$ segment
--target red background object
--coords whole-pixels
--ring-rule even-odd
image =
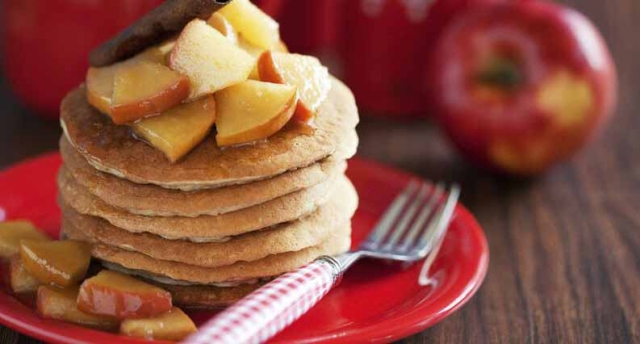
[[[67,92],[83,81],[88,67],[87,55],[90,50],[122,29],[151,9],[160,4],[163,0],[103,0],[81,1],[59,0],[3,0],[0,22],[3,26],[4,60],[4,68],[5,74],[13,90],[28,107],[47,118],[57,118],[60,101]]]

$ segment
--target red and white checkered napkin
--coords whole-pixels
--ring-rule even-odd
[[[341,274],[339,266],[331,262],[331,258],[326,259],[322,258],[297,270],[288,273],[272,281],[241,300],[215,317],[200,328],[198,332],[186,339],[183,343],[191,344],[228,343],[233,344],[265,342],[301,316],[317,303],[338,281]]]

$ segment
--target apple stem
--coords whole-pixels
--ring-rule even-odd
[[[522,84],[524,78],[517,63],[511,60],[501,58],[497,58],[492,60],[488,67],[477,75],[477,79],[480,83],[487,84],[503,89],[510,90],[514,90],[518,85]]]

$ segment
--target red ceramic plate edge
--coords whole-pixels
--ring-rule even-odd
[[[437,306],[431,305],[427,307],[440,309],[441,310],[428,316],[424,316],[424,308],[427,306],[420,307],[416,307],[402,315],[394,317],[392,321],[388,321],[384,323],[384,330],[381,325],[379,330],[372,330],[367,332],[367,342],[371,343],[396,341],[408,337],[428,328],[435,325],[439,322],[465,305],[475,294],[482,284],[487,272],[489,260],[488,247],[486,239],[482,231],[476,221],[465,208],[458,206],[456,210],[458,216],[467,218],[465,224],[470,225],[473,221],[473,233],[477,238],[478,242],[482,242],[483,251],[485,252],[479,260],[477,267],[473,276],[463,288],[464,292],[453,298],[440,299]],[[353,343],[353,340],[345,340],[344,343]],[[421,317],[422,321],[415,321]]]
[[[439,300],[438,305],[422,306],[416,307],[392,319],[383,322],[385,326],[381,326],[375,329],[366,331],[366,338],[341,337],[329,339],[332,343],[352,343],[357,341],[378,342],[388,342],[401,339],[410,336],[436,324],[466,304],[481,286],[488,269],[489,255],[487,240],[480,226],[468,210],[459,204],[456,208],[455,214],[464,225],[468,227],[468,234],[475,237],[473,241],[479,244],[481,253],[473,274],[462,289],[462,293]],[[33,338],[56,343],[79,343],[112,342],[119,335],[112,333],[102,332],[84,328],[58,321],[32,318],[32,310],[5,292],[0,292],[0,323],[5,325]],[[0,172],[0,178],[16,168],[24,167],[35,162],[39,163],[43,160],[59,159],[57,152],[31,158],[11,166]],[[355,158],[359,164],[384,170],[388,173],[410,178],[416,177],[409,173],[360,158]],[[61,328],[67,327],[76,334],[76,338],[70,338],[56,333]],[[126,341],[132,343],[168,343],[160,341],[151,341],[126,337]],[[433,308],[441,309],[425,316],[425,308]],[[12,311],[10,315],[1,309]],[[0,214],[0,221],[4,220],[2,214]],[[322,338],[312,338],[314,342]]]

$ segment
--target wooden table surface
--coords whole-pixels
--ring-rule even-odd
[[[640,37],[640,0],[573,0],[568,2],[594,20],[606,38],[618,65],[620,77],[620,102],[618,112],[601,137],[571,161],[534,180],[505,180],[483,173],[466,164],[453,152],[437,129],[426,121],[401,123],[364,116],[359,132],[361,138],[360,155],[398,166],[431,179],[458,181],[463,185],[463,203],[474,213],[485,230],[490,245],[491,259],[486,281],[477,294],[466,306],[434,327],[407,339],[407,343],[619,343],[640,342],[640,174]],[[56,122],[43,122],[22,107],[10,92],[0,75],[0,168],[46,151],[55,150],[60,131]],[[0,328],[0,343],[30,343],[36,342],[5,328]]]

